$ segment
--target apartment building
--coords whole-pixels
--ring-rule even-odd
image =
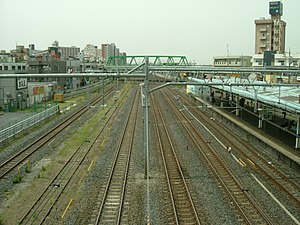
[[[126,53],[124,52],[120,52],[119,48],[116,47],[115,43],[110,43],[112,44],[102,44],[101,47],[101,54],[103,62],[107,62],[108,58],[111,56],[126,56]]]
[[[60,46],[59,45],[58,50],[61,54],[61,58],[66,59],[68,59],[70,57],[78,57],[78,56],[80,52],[80,48],[75,46],[67,47],[63,47]]]

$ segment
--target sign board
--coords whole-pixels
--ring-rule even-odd
[[[269,5],[269,14],[272,15],[283,15],[283,4],[279,1],[272,1],[274,2],[270,2]]]
[[[18,78],[17,81],[17,88],[18,90],[21,89],[27,88],[27,78]]]
[[[45,93],[44,86],[35,86],[37,87],[33,87],[33,93],[34,95],[43,94]]]
[[[240,74],[238,73],[231,73],[230,76],[233,77],[240,77]]]

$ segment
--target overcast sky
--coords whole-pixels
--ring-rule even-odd
[[[83,49],[87,43],[99,46],[103,43],[114,43],[129,55],[186,55],[190,61],[194,61],[200,64],[211,64],[214,56],[226,56],[228,48],[229,55],[254,55],[255,29],[254,20],[262,17],[269,18],[268,8],[269,0],[140,0],[0,0],[0,49],[7,50],[15,48],[16,43],[27,46],[33,42],[37,49],[45,49],[52,44],[54,40],[59,41],[60,46],[77,46]],[[300,53],[300,0],[282,0],[284,9],[283,20],[287,22],[286,39],[286,52],[290,49],[292,53]]]

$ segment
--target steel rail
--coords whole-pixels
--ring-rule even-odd
[[[124,128],[122,132],[122,135],[118,143],[117,149],[110,172],[108,178],[99,208],[98,210],[96,219],[94,223],[95,225],[99,224],[105,207],[106,200],[108,197],[109,190],[117,185],[121,185],[121,189],[120,197],[118,202],[115,202],[118,204],[117,211],[117,217],[114,221],[119,225],[121,221],[121,216],[126,186],[128,174],[130,160],[132,149],[133,143],[136,124],[138,108],[138,103],[136,103],[138,94],[138,89],[136,89],[135,96],[133,102],[131,105],[130,111],[128,114]],[[113,179],[115,174],[121,170],[123,173],[123,182],[119,183],[113,183],[116,185],[112,188]],[[129,145],[128,149],[122,148],[124,144],[125,136],[125,134],[130,133]],[[123,149],[124,154],[127,154],[125,165],[121,165],[123,162],[120,156]],[[132,129],[128,133],[129,125],[132,125]],[[134,123],[130,124],[129,121],[134,118]],[[117,169],[116,169],[119,164],[122,167]],[[134,107],[136,107],[136,111],[133,110]],[[104,220],[105,223],[105,219]]]
[[[247,145],[243,142],[238,139],[229,137],[224,134],[229,134],[231,137],[231,132],[223,126],[218,126],[215,122],[211,122],[211,121],[208,115],[204,114],[204,112],[200,113],[199,111],[192,107],[189,110],[206,124],[208,124],[213,131],[214,135],[218,137],[222,137],[222,140],[226,141],[228,146],[231,146],[232,150],[241,155],[247,160],[248,158],[254,164],[253,166],[255,170],[258,170],[264,177],[265,175],[266,180],[271,180],[273,184],[275,184],[279,190],[283,191],[289,198],[293,200],[298,207],[300,207],[300,185],[292,180],[282,172],[272,165],[252,148],[252,146]],[[181,95],[181,99],[187,104],[193,104],[195,103],[186,98],[186,96]],[[177,92],[173,93],[181,94]]]
[[[178,158],[170,135],[164,118],[160,109],[158,108],[156,100],[152,94],[152,101],[154,104],[154,119],[156,126],[156,132],[159,143],[165,171],[171,200],[176,224],[180,224],[191,223],[191,220],[197,224],[201,224],[195,207],[187,184]],[[181,200],[174,192],[180,188],[178,186],[179,180],[182,182],[182,187],[186,195],[185,197],[189,200]],[[185,207],[190,207],[191,211],[191,214],[185,215],[180,211],[180,207],[184,207],[180,204],[184,202],[190,205],[185,205]],[[169,144],[163,146],[162,140],[163,132],[166,136]],[[170,173],[173,173],[173,175],[169,176]],[[185,194],[182,191],[181,193],[181,195]],[[159,126],[161,122],[163,126]],[[172,170],[171,167],[175,167]],[[177,180],[175,182],[171,180]],[[170,145],[170,148],[167,146]],[[166,158],[165,153],[167,156]],[[176,183],[176,185],[173,184]]]
[[[19,223],[22,224],[33,224],[37,223],[40,224],[44,223],[52,211],[53,207],[57,203],[61,196],[67,188],[69,184],[78,170],[80,166],[102,133],[105,127],[108,123],[110,118],[117,109],[116,106],[111,115],[100,130],[92,140],[86,140],[73,152],[71,156],[51,181],[45,190],[41,193],[39,197],[31,207],[27,213],[23,216]],[[92,137],[95,131],[93,129],[92,133],[87,135],[88,139]],[[93,104],[99,102],[97,98]],[[113,91],[109,91],[109,95]],[[97,123],[94,127],[98,127]],[[86,147],[84,146],[89,145]]]
[[[203,150],[199,153],[203,156],[210,167],[228,195],[234,204],[236,209],[240,212],[240,214],[243,218],[244,222],[248,224],[252,224],[258,221],[252,221],[254,214],[250,213],[245,210],[245,205],[241,206],[242,201],[244,205],[247,202],[244,202],[247,198],[248,206],[252,208],[251,210],[255,210],[261,217],[261,222],[269,224],[275,224],[269,217],[261,208],[250,194],[246,191],[242,192],[244,188],[243,186],[226,164],[221,158],[213,149],[210,144],[206,142],[199,132],[195,126],[184,114],[185,113],[180,113],[176,107],[173,99],[172,100],[168,99],[168,100],[173,107],[176,115],[178,119],[185,129],[193,141],[197,148]],[[231,190],[240,190],[239,195],[234,195]],[[209,151],[209,157],[203,152],[204,151]],[[228,187],[228,183],[235,186]],[[227,180],[222,179],[226,176]],[[188,122],[186,123],[182,122],[183,120]],[[231,182],[228,181],[230,177]]]

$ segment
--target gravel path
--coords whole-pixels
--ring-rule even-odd
[[[149,193],[147,189],[147,181],[145,177],[145,164],[143,110],[141,106],[138,115],[138,119],[129,172],[129,178],[125,195],[125,203],[121,221],[122,224],[146,224],[148,219],[153,224],[169,224],[172,213],[166,204],[167,200],[166,185],[162,165],[161,157],[156,140],[151,112],[149,116],[150,127],[149,134],[149,156],[150,168]],[[183,130],[182,126],[164,102],[159,94],[155,92],[156,97],[160,102],[163,111],[167,118],[167,122],[171,135],[176,142],[178,156],[189,187],[192,191],[192,197],[199,214],[204,215],[202,219],[208,224],[239,224],[233,208],[209,170],[203,165],[201,155],[197,148]],[[64,220],[64,224],[88,224],[97,202],[97,198],[106,182],[105,176],[111,170],[111,161],[113,157],[120,131],[124,125],[130,106],[129,102],[134,92],[131,87],[122,103],[117,109],[117,114],[111,119],[103,136],[103,147],[99,146],[89,160],[94,160],[93,168],[84,179],[82,185],[77,190],[80,194],[74,198],[74,202],[71,206]],[[278,224],[294,224],[291,220],[254,180],[247,169],[243,169],[217,142],[211,142],[215,149],[224,159],[245,186],[247,190],[257,198],[262,206]],[[299,177],[299,173],[291,169],[288,165],[278,161],[276,153],[257,142],[230,123],[207,109],[208,114],[215,118],[220,124],[236,131],[235,136],[240,138],[247,142],[251,142],[254,148],[270,160],[272,164],[294,177]],[[67,116],[63,114],[52,118],[39,129],[31,132],[23,139],[10,146],[0,153],[0,163],[23,146],[31,142],[36,137],[52,127]],[[0,191],[0,202],[7,201],[6,193],[14,187],[12,180],[14,173],[5,181],[1,182]],[[58,148],[64,137],[70,134],[100,108],[96,107],[77,124],[60,137],[52,148]],[[51,153],[47,147],[31,159],[33,164]],[[289,208],[292,214],[299,216],[299,208]],[[205,130],[199,126],[199,130],[206,138],[211,139]],[[261,176],[256,177],[266,183]],[[275,196],[281,194],[274,191]],[[283,205],[289,205],[287,200]],[[267,184],[268,189],[273,188]]]

